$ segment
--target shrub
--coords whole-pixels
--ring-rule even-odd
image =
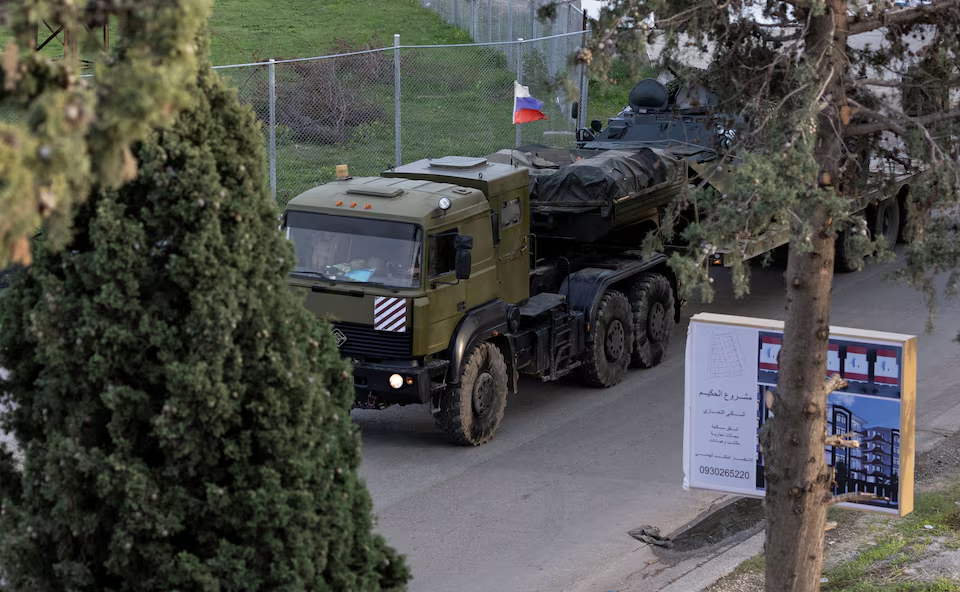
[[[340,359],[329,328],[312,317],[284,285],[294,257],[292,246],[277,232],[275,211],[264,188],[262,140],[252,116],[208,69],[199,76],[196,105],[170,129],[157,132],[138,149],[139,177],[116,192],[98,192],[75,214],[75,236],[66,251],[34,250],[34,266],[15,277],[0,299],[0,363],[11,371],[0,385],[0,403],[13,404],[3,417],[26,451],[22,475],[13,469],[11,456],[0,451],[0,577],[12,590],[151,591],[186,590],[389,590],[402,588],[409,576],[403,560],[371,531],[371,501],[356,471],[360,458],[359,435],[348,415],[353,396],[349,367]]]

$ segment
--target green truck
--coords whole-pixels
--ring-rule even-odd
[[[493,438],[502,420],[508,396],[517,393],[521,373],[549,382],[575,372],[586,385],[608,387],[620,382],[629,367],[652,367],[664,358],[673,325],[679,320],[678,284],[661,253],[646,257],[637,250],[643,235],[659,226],[661,209],[680,195],[688,181],[686,163],[663,152],[645,148],[628,151],[608,151],[558,167],[539,168],[493,158],[450,157],[422,160],[385,171],[379,177],[345,178],[308,190],[286,204],[281,228],[295,245],[298,261],[288,280],[292,290],[302,293],[307,309],[330,320],[341,354],[352,361],[357,407],[372,408],[411,404],[428,404],[438,426],[457,444],[480,445]]]
[[[451,157],[413,162],[372,177],[341,179],[308,191],[288,202],[281,224],[295,245],[299,261],[288,282],[316,315],[330,319],[342,355],[353,362],[357,407],[372,408],[419,403],[429,405],[438,425],[458,444],[479,445],[493,437],[503,417],[507,397],[517,393],[520,373],[551,381],[575,372],[584,384],[606,388],[620,382],[628,368],[658,365],[667,351],[672,323],[679,321],[679,286],[662,253],[645,257],[638,249],[647,234],[661,228],[663,210],[689,187],[707,182],[722,193],[733,167],[718,172],[716,159],[729,145],[730,133],[711,116],[709,94],[697,86],[681,87],[672,96],[659,81],[643,80],[630,93],[630,105],[603,130],[599,121],[580,133],[574,150],[532,146],[504,150],[483,158]],[[863,177],[850,211],[864,213],[870,234],[886,236],[889,245],[903,239],[910,175],[888,173]],[[765,233],[737,244],[736,252],[711,251],[710,264],[724,267],[739,259],[750,259],[788,243],[789,228],[774,223]],[[849,231],[838,236],[836,264],[839,271],[853,271],[857,262],[846,255]]]

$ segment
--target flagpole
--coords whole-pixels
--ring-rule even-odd
[[[517,82],[522,85],[523,79],[523,37],[518,38],[517,61]],[[519,148],[522,141],[522,137],[520,124],[515,124],[516,136],[516,147]]]

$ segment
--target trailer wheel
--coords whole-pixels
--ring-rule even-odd
[[[887,199],[868,209],[868,218],[872,235],[875,241],[880,235],[885,237],[889,249],[891,249],[896,245],[900,231],[900,207],[897,199]]]
[[[838,231],[835,241],[835,252],[834,267],[835,271],[845,273],[858,271],[861,269],[849,254],[848,245],[848,241],[851,234],[851,229],[845,228]]]
[[[643,273],[632,285],[629,292],[634,324],[634,345],[630,364],[635,367],[648,368],[655,366],[663,360],[671,337],[671,324],[673,320],[675,301],[669,280],[662,275],[655,273]]]
[[[486,443],[494,436],[504,416],[508,387],[507,366],[499,349],[492,343],[484,342],[475,346],[467,357],[461,371],[459,387],[449,388],[440,395],[439,410],[435,417],[436,423],[455,444],[475,446]]]
[[[592,329],[593,339],[585,351],[583,364],[580,368],[580,375],[583,382],[589,386],[610,387],[620,382],[627,371],[633,347],[633,324],[629,301],[622,293],[611,290],[605,293],[598,307],[596,320]]]

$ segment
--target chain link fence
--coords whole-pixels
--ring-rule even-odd
[[[540,7],[547,4],[547,0],[420,0],[421,6],[436,11],[440,18],[468,32],[474,41],[490,43],[515,41],[519,38],[530,39],[545,37],[584,30],[584,12],[576,1],[558,6],[555,18],[545,22],[539,19],[537,12]]]
[[[481,156],[520,144],[544,144],[558,147],[573,146],[578,120],[572,116],[572,103],[586,101],[586,78],[583,69],[569,65],[569,56],[583,44],[583,31],[526,41],[456,45],[400,46],[397,35],[394,47],[320,57],[215,67],[236,90],[241,101],[252,106],[263,127],[270,170],[271,190],[280,205],[304,191],[334,179],[336,164],[348,164],[352,176],[376,175],[391,165],[447,155]],[[543,110],[549,119],[516,126],[512,123],[514,79],[529,87],[531,95],[544,102]],[[567,85],[557,85],[557,79],[566,79]]]

